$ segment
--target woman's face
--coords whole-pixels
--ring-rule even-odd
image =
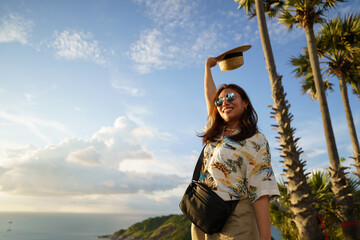
[[[243,114],[248,104],[247,102],[243,101],[239,93],[236,91],[230,88],[225,88],[227,89],[222,90],[219,96],[219,98],[223,98],[223,102],[222,105],[217,107],[217,109],[220,115],[224,120],[225,122],[229,123],[234,122],[238,122]],[[234,100],[230,102],[226,100],[226,96],[230,93],[234,93],[235,94],[235,98]]]

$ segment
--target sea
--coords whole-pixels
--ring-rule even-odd
[[[125,229],[135,223],[146,219],[151,216],[138,215],[110,214],[92,214],[54,213],[0,213],[0,240],[95,240],[100,235],[109,235],[121,229]]]
[[[121,229],[126,229],[135,223],[139,222],[153,216],[121,214],[93,214],[55,213],[0,213],[0,240],[93,240],[98,239],[97,236],[111,234]],[[277,240],[281,240],[280,233],[277,229],[272,228],[272,236]]]

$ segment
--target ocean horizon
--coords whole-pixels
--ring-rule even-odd
[[[114,214],[70,213],[29,213],[17,212],[15,213],[0,213],[0,239],[3,240],[93,240],[98,239],[97,236],[102,235],[111,234],[121,229],[125,229],[129,227],[133,224],[153,216],[147,215],[123,214]]]
[[[116,213],[112,214],[104,213],[105,214],[80,213],[28,213],[18,212],[14,213],[6,212],[0,212],[0,239],[3,240],[93,240],[98,239],[97,236],[111,234],[121,229],[126,229],[136,223],[144,220],[150,217],[157,217],[153,215],[125,214]],[[276,229],[272,228],[272,235],[277,240],[281,240],[280,231]]]

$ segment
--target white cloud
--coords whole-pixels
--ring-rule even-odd
[[[135,0],[138,4],[144,5],[147,10],[146,13],[154,22],[157,25],[169,27],[182,27],[182,28],[194,26],[194,22],[191,18],[197,13],[196,9],[198,6],[197,2],[186,0],[152,0]]]
[[[199,14],[199,10],[204,11],[201,7],[202,3],[197,1],[181,0],[176,1],[172,0],[160,1],[134,0],[144,8],[144,12],[151,19],[150,26],[141,32],[138,40],[131,45],[129,55],[134,64],[134,68],[141,73],[148,73],[154,70],[162,70],[171,67],[181,67],[199,62],[199,59],[204,60],[205,56],[210,56],[211,52],[224,46],[216,33],[218,29],[222,27],[221,24],[213,24],[209,26],[204,18],[204,15]]]
[[[112,80],[111,82],[111,86],[115,89],[122,93],[125,93],[132,96],[139,96],[144,94],[139,90],[139,88],[134,87],[130,87],[130,86],[123,84],[125,83],[120,83],[120,81],[116,80]]]
[[[286,27],[282,24],[278,22],[279,21],[275,19],[273,20],[268,20],[267,23],[268,30],[270,38],[274,45],[275,44],[279,44],[284,45],[288,43],[300,39],[298,38],[302,38],[306,35],[305,34],[304,30],[300,28],[294,28],[290,31],[288,31]]]
[[[237,47],[233,45],[234,39],[239,45],[253,43],[258,37],[256,22],[248,20],[246,15],[241,11],[235,12],[236,10],[226,12],[220,9],[210,9],[209,5],[206,1],[176,0],[133,0],[139,4],[150,21],[146,28],[139,33],[139,38],[131,45],[129,55],[134,64],[134,68],[141,73],[148,73],[155,70],[161,70],[169,68],[181,68],[192,65],[203,63],[208,56],[215,56],[227,50],[229,46],[229,42],[232,42],[230,48]]]
[[[16,13],[10,13],[6,15],[0,20],[0,43],[19,42],[22,44],[26,44],[28,43],[28,39],[32,30],[34,25],[32,20],[29,20],[25,19],[21,16]]]
[[[73,107],[73,110],[77,112],[83,112],[87,110],[85,108],[77,107]]]
[[[320,168],[327,168],[330,166],[325,136],[322,123],[321,116],[317,118],[313,118],[309,121],[304,121],[299,124],[301,129],[297,131],[295,135],[300,138],[298,146],[302,148],[304,152],[301,156],[302,159],[307,161],[308,166],[310,170]],[[344,120],[343,116],[334,116],[331,120],[335,137],[336,145],[339,157],[343,157],[348,158],[352,156],[352,151],[350,138],[348,129],[347,124]],[[342,165],[349,166],[354,163],[352,159],[348,160]],[[351,173],[354,170],[350,170]]]
[[[250,19],[243,9],[235,9],[227,11],[220,10],[221,16],[225,19],[227,19],[226,25],[228,28],[228,35],[234,40],[240,44],[238,45],[252,44],[259,38],[258,27],[256,17]]]
[[[174,54],[171,52],[175,52],[179,49],[175,46],[172,46],[169,39],[164,36],[161,30],[155,28],[150,30],[146,30],[141,33],[139,40],[132,45],[130,55],[132,60],[137,64],[135,67],[140,73],[147,73],[151,71],[151,68],[154,68],[158,70],[163,69],[172,64],[172,61],[174,61]]]
[[[96,166],[100,165],[100,160],[99,162],[100,155],[99,153],[94,146],[89,146],[89,147],[82,149],[80,149],[70,152],[67,157],[66,160],[67,161],[75,163],[83,164],[85,166]]]
[[[24,93],[24,95],[27,101],[29,102],[33,102],[33,101],[35,97],[33,94],[28,93]]]
[[[137,128],[133,129],[132,134],[133,134],[137,137],[139,137],[137,138],[145,136],[150,137],[154,137],[154,133],[150,130],[146,128],[142,127],[143,128]]]
[[[102,55],[101,50],[96,40],[92,40],[92,34],[90,33],[77,32],[73,30],[65,30],[60,33],[57,30],[53,35],[54,41],[49,45],[56,50],[55,56],[69,60],[75,60],[79,59],[88,61],[92,61],[100,65],[105,65],[106,61]]]
[[[174,188],[184,181],[177,175],[170,175],[177,172],[174,166],[158,161],[153,154],[146,149],[135,133],[137,126],[125,117],[119,117],[112,126],[104,127],[94,133],[92,137],[88,139],[69,138],[59,144],[42,147],[29,146],[21,148],[4,150],[0,158],[0,187],[2,192],[17,195],[46,196],[76,196],[98,194],[135,194],[140,191],[150,194],[154,191],[162,191]]]
[[[209,27],[209,29],[204,30],[198,33],[198,37],[196,38],[194,43],[191,49],[192,49],[193,56],[197,59],[204,59],[209,56],[205,56],[204,53],[207,53],[211,51],[214,47],[214,46],[218,45],[218,47],[223,46],[225,45],[218,41],[220,37],[219,38],[217,31],[213,28],[215,27]]]
[[[334,18],[333,17],[338,15],[342,16],[346,14],[358,14],[358,10],[360,7],[360,2],[358,1],[350,1],[340,4],[334,9],[327,14],[330,18]]]
[[[300,125],[306,125],[306,128],[301,128],[302,130],[296,131],[295,135],[300,138],[299,143],[298,141],[298,146],[302,148],[304,152],[301,156],[301,158],[307,161],[313,161],[327,155],[326,143],[322,127],[321,119],[317,118],[310,121],[304,122]]]
[[[130,159],[124,159],[119,165],[119,166],[118,170],[122,172],[136,173],[140,173],[145,174],[150,170],[153,169],[154,165],[158,162],[152,160],[146,159],[144,160],[138,159],[135,161],[134,161]]]
[[[22,125],[26,127],[34,134],[47,143],[51,143],[51,142],[48,138],[45,133],[46,130],[43,128],[48,128],[67,134],[71,134],[69,130],[68,130],[66,126],[59,122],[46,120],[30,116],[20,115],[16,115],[5,112],[0,112],[0,118],[2,118],[7,120],[13,123]]]
[[[231,32],[234,37],[235,41],[246,43],[246,42],[251,43],[259,39],[259,35],[258,24],[256,16],[250,19],[248,15],[246,14],[244,9],[238,9],[223,13],[224,17],[228,17],[230,22],[234,23],[235,26],[239,26],[236,30]],[[288,31],[286,27],[283,24],[279,23],[277,19],[267,19],[267,25],[268,31],[271,41],[275,44],[279,44],[283,45],[304,36],[304,33],[302,29],[295,28],[291,31]]]

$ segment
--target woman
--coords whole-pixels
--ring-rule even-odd
[[[245,91],[235,84],[223,85],[217,90],[212,77],[211,70],[217,63],[218,59],[212,57],[206,60],[205,68],[204,85],[207,108],[209,117],[204,134],[200,136],[205,144],[203,164],[199,180],[214,190],[225,201],[239,200],[234,211],[227,221],[221,232],[209,235],[204,233],[194,225],[192,225],[192,240],[200,240],[230,239],[237,240],[271,240],[269,199],[280,194],[279,192],[270,161],[270,154],[268,142],[262,133],[258,132],[257,123],[257,115]]]

